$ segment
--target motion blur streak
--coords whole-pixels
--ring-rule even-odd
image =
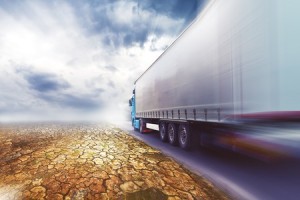
[[[249,121],[242,118],[234,124],[230,124],[226,125],[226,123],[219,128],[215,129],[216,133],[215,137],[214,144],[220,147],[222,147],[244,154],[260,159],[260,160],[269,161],[291,157],[300,158],[300,129],[299,120],[297,121],[287,120],[289,119],[282,120],[266,119],[262,120],[261,118],[257,119],[253,118]]]

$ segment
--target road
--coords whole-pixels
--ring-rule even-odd
[[[189,169],[195,173],[203,176],[207,178],[216,185],[237,199],[247,199],[280,200],[284,199],[293,200],[300,200],[300,159],[287,159],[275,162],[269,163],[264,162],[251,158],[233,153],[214,149],[198,149],[188,152],[160,141],[158,132],[154,132],[145,134],[140,134],[139,132],[133,131],[129,123],[120,125],[122,129],[127,131],[135,137],[143,141],[149,145],[160,150],[165,154],[172,157]]]

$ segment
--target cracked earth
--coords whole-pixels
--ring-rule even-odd
[[[229,199],[226,195],[206,180],[190,172],[181,165],[157,150],[136,139],[120,129],[109,125],[75,124],[25,124],[21,125],[0,125],[0,199],[108,199]]]

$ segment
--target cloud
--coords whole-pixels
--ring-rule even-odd
[[[58,77],[57,75],[48,73],[33,73],[32,71],[28,71],[22,70],[17,73],[21,73],[28,83],[29,83],[30,87],[31,88],[39,92],[45,92],[56,91],[64,89],[71,87],[70,86],[67,82]]]
[[[38,96],[37,97],[44,100],[49,103],[53,105],[54,104],[58,105],[61,108],[72,108],[72,109],[88,111],[96,109],[101,109],[102,105],[102,102],[95,99],[94,95],[87,94],[79,96],[72,94],[59,93],[54,95],[53,94],[45,93],[40,93],[36,95]]]
[[[128,108],[127,101],[130,97],[134,82],[141,73],[148,68],[153,61],[157,58],[178,35],[191,19],[190,13],[194,13],[193,4],[188,1],[161,1],[139,0],[119,1],[103,0],[99,1],[93,0],[89,1],[55,0],[53,1],[0,1],[0,8],[0,64],[0,120],[11,119],[73,119],[74,117],[88,119],[99,119],[104,110],[110,113],[109,109],[114,109],[119,116],[128,116]]]
[[[48,73],[36,72],[32,71],[28,66],[16,69],[16,73],[21,75],[25,80],[28,84],[30,89],[32,89],[31,94],[36,98],[42,100],[50,105],[54,105],[60,108],[64,108],[66,107],[75,109],[79,110],[83,110],[100,109],[102,106],[102,101],[98,98],[100,94],[104,92],[105,90],[99,88],[95,88],[94,90],[89,91],[89,93],[79,92],[73,95],[73,91],[77,88],[72,88],[71,84],[64,80],[60,77],[55,74]]]
[[[182,29],[197,13],[197,8],[192,7],[197,5],[198,0],[188,1],[164,1],[132,0],[130,1],[107,1],[96,3],[82,2],[74,6],[78,15],[83,16],[81,21],[86,24],[90,34],[96,34],[100,32],[104,35],[102,42],[108,47],[112,48],[129,47],[137,45],[143,48],[149,37],[154,34],[158,37],[165,35],[169,35],[176,36]]]
[[[144,0],[142,1],[138,1],[139,3],[139,8],[140,6],[142,10],[150,10],[159,14],[168,16],[171,18],[183,18],[188,22],[192,20],[195,16],[197,12],[199,5],[204,1],[194,0],[185,1],[179,0],[166,1],[156,0]]]

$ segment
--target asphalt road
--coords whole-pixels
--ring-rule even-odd
[[[132,135],[168,155],[172,157],[179,162],[192,171],[207,178],[217,186],[229,194],[236,199],[245,199],[280,200],[284,199],[289,200],[300,200],[300,159],[287,159],[270,163],[263,162],[255,159],[222,150],[210,149],[196,149],[191,152],[184,151],[178,147],[174,147],[169,144],[161,142],[159,136],[158,132],[142,134],[133,130],[129,123],[125,124],[119,125],[123,130],[127,131]]]

